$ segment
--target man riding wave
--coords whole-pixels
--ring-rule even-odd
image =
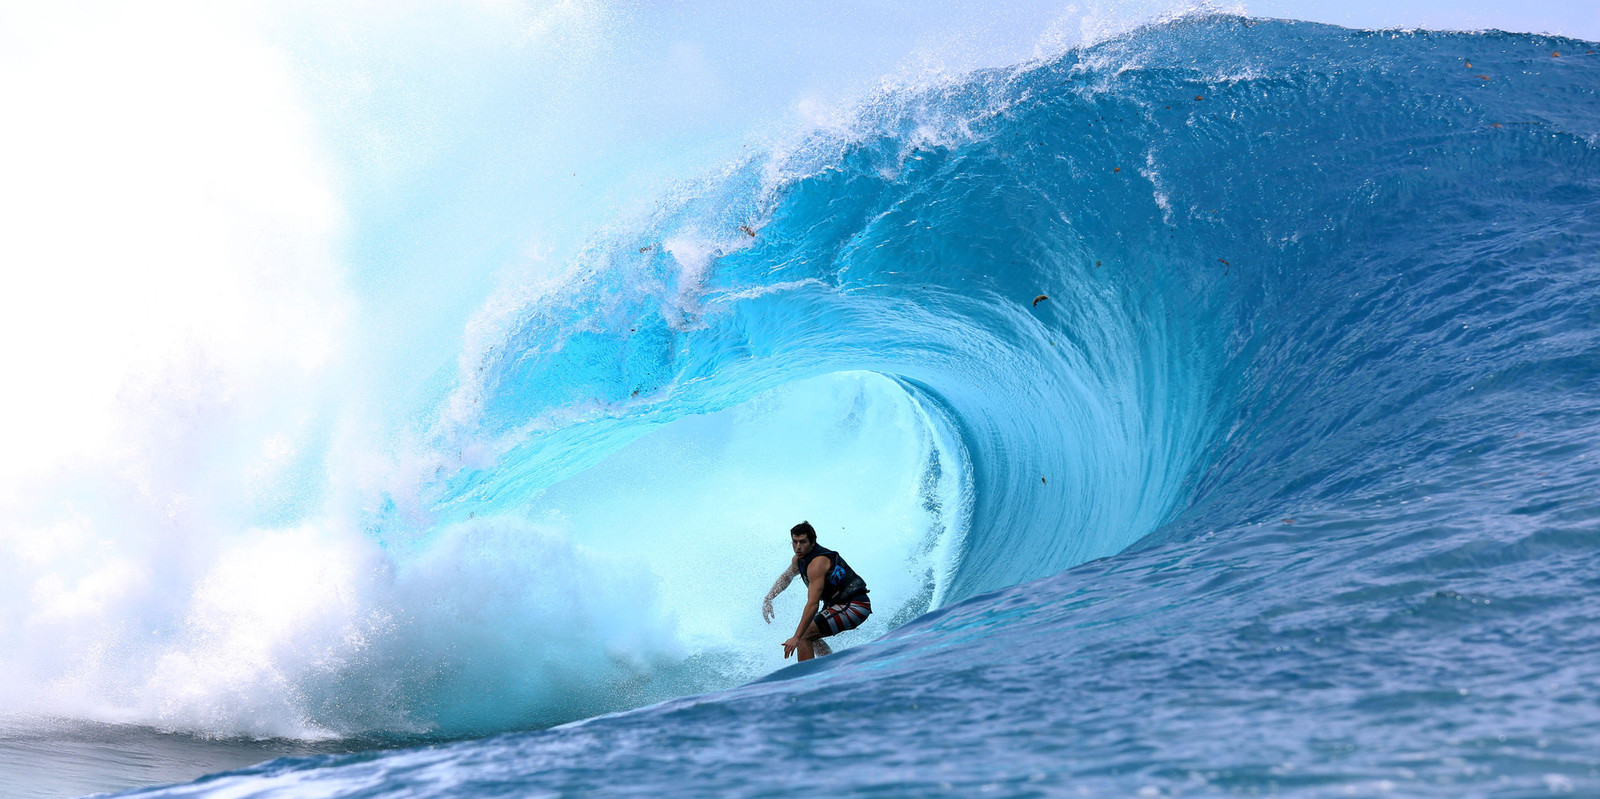
[[[860,626],[872,612],[865,581],[836,552],[817,545],[815,529],[805,520],[791,528],[791,544],[795,554],[788,569],[777,579],[764,601],[762,610],[765,620],[770,624],[774,616],[772,601],[787,588],[794,576],[799,575],[808,589],[808,594],[795,635],[783,643],[785,659],[798,650],[798,661],[806,661],[817,655],[831,654],[831,649],[820,639]]]

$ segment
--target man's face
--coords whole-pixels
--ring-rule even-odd
[[[795,535],[791,534],[791,541],[793,550],[796,555],[804,556],[813,548],[814,542],[804,535]]]

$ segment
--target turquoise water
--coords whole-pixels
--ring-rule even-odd
[[[1043,62],[877,97],[847,126],[745,160],[663,198],[654,211],[599,233],[565,271],[506,295],[478,326],[425,434],[411,482],[378,492],[332,560],[366,576],[338,588],[351,607],[300,636],[278,673],[293,689],[268,709],[289,721],[255,728],[216,712],[231,733],[436,744],[421,749],[292,757],[139,795],[779,795],[810,788],[859,795],[1533,795],[1600,792],[1600,660],[1596,656],[1600,467],[1600,57],[1589,42],[1502,33],[1375,32],[1210,15],[1157,25]],[[785,668],[755,608],[783,561],[785,528],[804,517],[870,581],[877,615],[833,656]]]

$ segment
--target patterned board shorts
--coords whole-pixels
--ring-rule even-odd
[[[858,627],[871,613],[870,601],[865,598],[825,607],[817,613],[814,621],[822,637],[829,636]]]

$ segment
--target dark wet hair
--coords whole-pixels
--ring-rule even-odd
[[[790,533],[791,536],[803,535],[809,539],[812,543],[816,543],[816,531],[808,521],[803,521],[792,527]]]

